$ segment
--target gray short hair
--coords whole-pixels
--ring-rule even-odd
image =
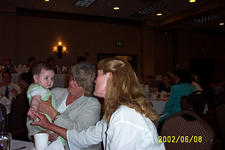
[[[80,86],[84,89],[85,93],[83,94],[86,96],[92,96],[93,89],[94,85],[95,76],[96,72],[95,66],[90,64],[79,64],[75,65],[72,69],[71,74],[74,79],[78,84]]]

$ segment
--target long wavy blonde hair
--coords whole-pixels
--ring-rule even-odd
[[[111,72],[112,76],[108,81],[106,90],[106,94],[104,102],[105,108],[105,113],[103,119],[107,122],[109,123],[111,116],[121,105],[125,105],[136,110],[136,111],[144,115],[152,121],[155,122],[159,120],[159,116],[157,114],[154,110],[151,104],[147,102],[146,98],[142,89],[139,83],[135,73],[132,69],[131,65],[127,62],[124,60],[117,58],[107,58],[100,61],[99,60],[98,67],[97,65],[98,70],[103,70],[103,73]]]

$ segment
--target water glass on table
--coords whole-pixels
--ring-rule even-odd
[[[5,132],[1,132],[0,135],[0,150],[10,150],[11,149],[11,145],[12,139],[11,133]]]

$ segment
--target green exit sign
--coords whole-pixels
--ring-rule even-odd
[[[121,41],[115,41],[115,47],[123,47],[124,43]]]

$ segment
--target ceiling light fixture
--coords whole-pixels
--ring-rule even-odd
[[[189,3],[195,3],[197,1],[195,0],[189,0]]]
[[[164,14],[160,13],[155,14],[158,16],[162,16]]]
[[[119,10],[120,8],[116,6],[112,8],[115,10]]]
[[[49,2],[51,0],[44,0],[45,2]]]
[[[219,24],[220,26],[224,26],[224,22],[220,22]]]
[[[63,46],[63,45],[61,41],[59,41],[57,46],[54,46],[52,51],[55,53],[57,53],[58,57],[58,58],[62,58],[62,54],[65,53],[69,52],[67,51],[67,47]]]

